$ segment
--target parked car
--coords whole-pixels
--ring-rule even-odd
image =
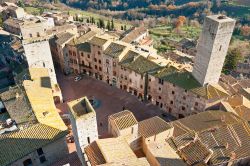
[[[80,76],[76,76],[74,79],[75,82],[77,82],[81,80],[83,78]]]

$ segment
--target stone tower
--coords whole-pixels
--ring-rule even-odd
[[[98,135],[97,124],[96,115],[95,111],[87,98],[88,97],[83,97],[76,100],[69,102],[68,105],[69,111],[71,116],[70,117],[71,124],[77,151],[78,156],[81,161],[83,165],[85,165],[84,152],[84,148],[92,142],[98,139]]]
[[[207,16],[205,19],[202,32],[199,39],[197,46],[197,54],[195,58],[194,66],[192,74],[201,85],[218,83],[224,62],[227,52],[235,23],[235,20],[225,16],[221,15],[214,15],[210,16]]]

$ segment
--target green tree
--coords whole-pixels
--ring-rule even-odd
[[[99,19],[99,27],[101,28],[105,28],[105,25],[103,20],[101,19]]]
[[[239,61],[243,59],[242,55],[240,50],[236,48],[237,49],[229,50],[225,60],[223,69],[223,73],[228,74],[230,74],[231,71],[235,70]]]
[[[17,3],[18,6],[24,8],[25,6],[23,0],[19,0]]]
[[[111,30],[114,30],[114,22],[112,18],[111,23]]]
[[[89,23],[90,23],[90,21],[88,17],[86,22]]]
[[[127,29],[126,25],[125,24],[123,29],[124,29],[125,32]]]
[[[111,28],[110,21],[109,19],[106,26],[106,30],[107,28],[110,32]]]
[[[94,24],[95,24],[95,20],[93,16],[91,19],[91,23]]]
[[[123,30],[124,29],[122,24],[121,26],[121,30]]]

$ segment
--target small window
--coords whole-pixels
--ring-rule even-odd
[[[99,67],[99,71],[102,71],[102,69],[103,68]]]
[[[172,92],[173,96],[175,93],[173,90]]]
[[[95,69],[97,69],[97,65],[95,65]]]
[[[157,97],[160,99],[161,99],[161,96]]]
[[[87,137],[88,144],[90,144],[90,137]]]
[[[198,106],[198,102],[195,102],[195,106]]]
[[[32,166],[32,160],[30,159],[28,159],[23,162],[23,166]]]
[[[132,81],[130,78],[129,80],[130,84]]]
[[[101,60],[99,60],[99,64],[101,64]]]
[[[151,79],[149,77],[149,82],[151,82]]]
[[[97,62],[97,60],[98,59],[94,58],[94,62]]]
[[[90,58],[90,55],[88,53],[87,57]]]
[[[222,47],[222,45],[220,45],[219,51],[221,51]]]
[[[81,53],[82,58],[83,57],[83,53]]]
[[[141,90],[143,87],[143,85],[140,85]]]
[[[171,106],[173,103],[173,101],[170,101]]]
[[[106,64],[109,64],[109,60],[107,58],[106,60]]]
[[[186,100],[186,98],[187,97],[183,96],[183,100]]]
[[[101,53],[102,52],[98,51],[98,55],[101,55]]]
[[[39,157],[40,163],[44,163],[46,160],[45,156],[41,156],[40,159]]]
[[[182,108],[183,112],[185,109],[185,107],[183,105]]]
[[[159,91],[161,91],[161,88],[159,86]]]

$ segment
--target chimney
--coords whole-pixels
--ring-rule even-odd
[[[17,100],[20,96],[19,94],[20,93],[16,92],[16,96],[15,96]]]

